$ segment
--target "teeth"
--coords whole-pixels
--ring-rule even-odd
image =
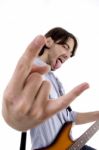
[[[58,57],[59,61],[61,61],[62,64],[62,60],[59,58]]]

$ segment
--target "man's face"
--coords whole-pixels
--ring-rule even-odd
[[[61,67],[61,66],[69,57],[70,59],[70,55],[71,56],[74,45],[74,40],[72,38],[68,38],[68,39],[65,44],[58,44],[54,42],[53,41],[48,51],[48,63],[51,67],[51,71],[52,69],[53,71]]]

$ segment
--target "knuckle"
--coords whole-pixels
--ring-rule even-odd
[[[28,85],[33,88],[34,86],[35,88],[38,87],[38,85],[42,83],[43,80],[41,75],[38,73],[33,73],[31,74],[30,74],[26,80],[25,85]],[[35,89],[34,88],[34,90],[35,90]]]
[[[29,108],[27,104],[26,105],[25,101],[24,101],[17,103],[14,109],[15,109],[15,112],[20,116],[24,116],[28,114]]]
[[[46,86],[46,88],[50,89],[51,87],[51,83],[49,81],[45,80],[43,82],[44,86]]]
[[[39,82],[37,81],[42,81],[43,80],[42,75],[41,75],[38,73],[33,73],[29,76],[28,80],[30,80],[34,82],[34,81]]]
[[[3,98],[5,102],[13,102],[14,96],[12,92],[8,90],[6,90],[3,95]]]
[[[35,78],[39,79],[37,80],[42,80],[42,75],[39,73],[34,73]]]
[[[29,115],[33,117],[33,119],[34,117],[36,121],[37,120],[42,121],[44,117],[42,116],[44,116],[44,112],[42,108],[38,107],[35,107],[33,111],[32,109]]]

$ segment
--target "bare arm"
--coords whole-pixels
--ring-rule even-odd
[[[70,91],[70,92],[63,96],[57,99],[57,101],[49,100],[50,85],[51,84],[47,81],[42,80],[42,74],[45,74],[50,69],[46,66],[44,66],[40,67],[33,64],[34,59],[36,58],[38,54],[40,49],[42,48],[45,43],[45,38],[42,36],[38,36],[33,40],[27,48],[23,55],[19,60],[11,79],[4,92],[3,100],[2,113],[5,120],[10,126],[18,130],[23,131],[30,129],[36,126],[59,111],[65,108],[78,96],[89,87],[88,83],[83,83],[77,86]]]
[[[95,111],[93,112],[89,112],[81,113],[77,113],[77,115],[75,123],[78,124],[82,124],[92,122],[98,120],[99,120],[99,111]]]

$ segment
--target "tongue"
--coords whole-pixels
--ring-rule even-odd
[[[56,69],[60,68],[62,64],[60,60],[58,58],[54,67],[56,68],[54,69]]]

